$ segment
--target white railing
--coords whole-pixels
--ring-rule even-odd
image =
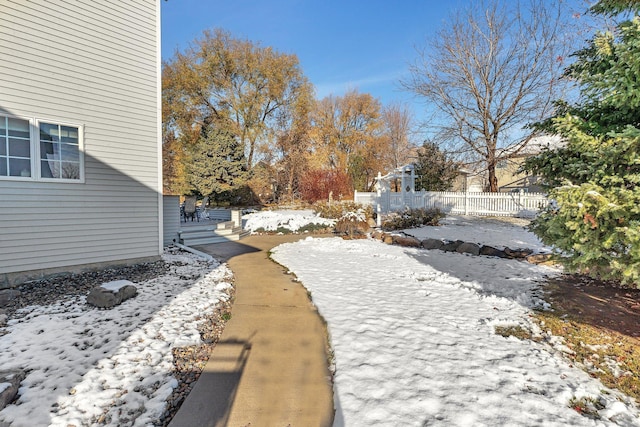
[[[437,208],[447,213],[468,215],[489,216],[533,217],[543,208],[547,206],[548,200],[545,194],[539,193],[514,192],[508,193],[467,192],[426,192],[400,193],[371,193],[355,192],[354,202],[373,205],[375,209],[383,213],[387,213],[402,210],[406,207],[413,208]]]

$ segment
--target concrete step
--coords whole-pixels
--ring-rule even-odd
[[[209,237],[205,237],[192,239],[190,238],[184,239],[183,244],[190,247],[194,246],[221,243],[232,241],[237,241],[241,239],[241,236],[238,234],[232,234],[227,236],[216,236],[216,235]]]
[[[185,224],[181,224],[180,231],[186,231],[184,232],[194,231],[215,230],[233,228],[235,225],[235,223],[231,221],[213,222],[208,221],[200,223],[188,222]]]
[[[250,230],[244,230],[240,227],[236,227],[232,220],[214,225],[192,226],[183,229],[178,232],[181,243],[188,246],[202,245],[215,243],[219,243],[231,241],[236,241],[250,234]]]
[[[213,235],[226,236],[234,234],[238,234],[242,232],[241,227],[233,227],[235,228],[221,229],[199,230],[184,230],[179,232],[180,239],[188,239],[201,238],[208,237]]]

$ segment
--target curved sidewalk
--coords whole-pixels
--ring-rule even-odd
[[[232,310],[232,315],[201,376],[168,427],[184,427],[228,426],[233,427],[330,427],[333,420],[333,398],[327,363],[325,327],[319,315],[311,303],[304,287],[287,276],[283,268],[269,259],[268,250],[282,243],[298,240],[301,236],[250,236],[240,241],[201,246],[197,249],[228,263],[235,276],[236,297]]]

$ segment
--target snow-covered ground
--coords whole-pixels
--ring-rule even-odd
[[[8,334],[0,337],[0,369],[26,369],[28,373],[20,388],[18,404],[9,405],[0,412],[0,426],[3,421],[14,427],[107,425],[112,426],[149,426],[164,412],[167,398],[178,383],[172,375],[172,348],[202,343],[196,326],[203,315],[214,310],[215,306],[229,296],[224,292],[229,286],[230,272],[226,266],[208,263],[190,254],[178,255],[165,254],[164,259],[172,266],[167,274],[146,282],[135,284],[139,295],[109,310],[101,310],[88,306],[84,296],[62,300],[52,305],[27,307],[20,312],[25,316],[8,321]],[[101,417],[105,420],[104,424],[95,422]]]
[[[494,334],[495,326],[520,326],[540,333],[530,319],[531,307],[544,304],[536,295],[537,284],[546,275],[557,274],[552,269],[512,260],[386,245],[374,240],[308,239],[279,246],[273,252],[274,259],[289,268],[309,291],[322,316],[327,321],[335,359],[335,400],[338,408],[335,426],[579,426],[640,426],[639,411],[630,399],[606,387],[576,367],[549,345]],[[405,230],[412,235],[462,240],[515,248],[526,247],[542,252],[548,250],[522,227],[490,220],[455,217],[444,221],[442,226]],[[599,413],[600,419],[587,418],[570,408],[570,401],[590,397],[605,406]]]
[[[495,335],[494,326],[521,326],[539,333],[530,320],[531,307],[545,305],[536,292],[539,280],[557,271],[513,260],[392,246],[371,240],[320,239],[310,237],[296,243],[282,245],[273,250],[275,260],[287,266],[307,288],[329,326],[335,366],[336,427],[383,426],[640,426],[639,411],[629,399],[606,387],[571,364],[549,345]],[[19,404],[0,410],[0,421],[15,426],[87,426],[104,414],[105,426],[150,425],[164,409],[165,401],[177,383],[171,375],[171,347],[200,343],[197,319],[226,297],[230,272],[226,267],[206,263],[190,255],[165,257],[172,265],[170,274],[137,285],[139,295],[108,311],[87,307],[84,297],[64,300],[53,305],[27,307],[20,318],[10,321],[7,334],[0,338],[0,368],[25,368],[29,370],[20,390]],[[415,236],[471,241],[495,246],[526,247],[540,252],[549,251],[522,227],[484,219],[449,217],[442,226],[405,230]],[[304,210],[253,214],[244,218],[255,229],[287,224],[300,227],[318,217]],[[598,420],[582,416],[568,406],[573,399],[594,398],[604,405]]]

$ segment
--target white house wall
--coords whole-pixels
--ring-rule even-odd
[[[75,266],[147,259],[159,256],[162,247],[159,142],[159,0],[21,0],[11,1],[1,0],[0,5],[0,115],[78,125],[84,129],[84,180],[80,182],[44,182],[32,178],[20,179],[0,177],[0,287],[5,286],[21,273],[36,274],[43,270],[64,270]]]

